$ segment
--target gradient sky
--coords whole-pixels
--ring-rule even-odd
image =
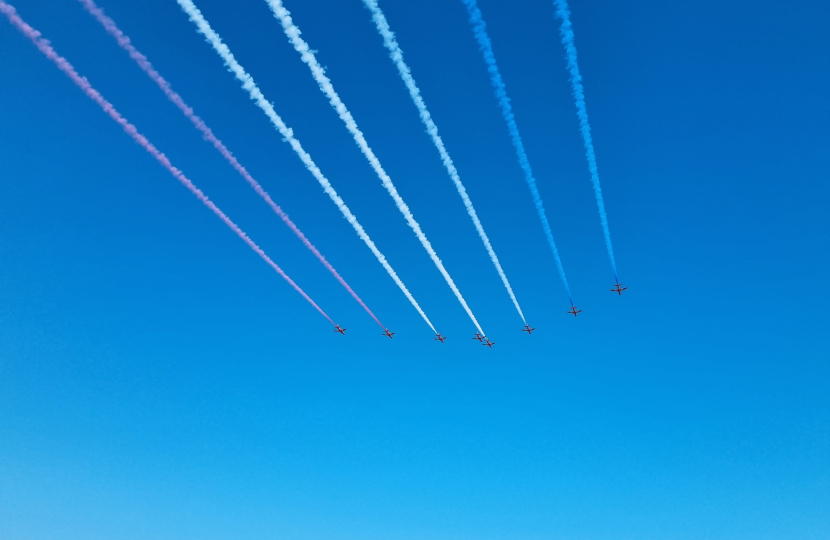
[[[197,3],[388,257],[447,342],[433,342],[430,330],[173,0],[99,2],[396,335],[390,340],[75,0],[16,0],[13,4],[80,72],[282,266],[349,333],[341,335],[4,20],[0,24],[0,533],[3,540],[80,539],[512,540],[825,539],[830,535],[830,348],[829,337],[830,199],[830,4],[817,0],[748,2],[574,1],[571,6],[579,58],[624,296],[614,295],[552,2],[479,0],[581,317],[565,315],[569,307],[460,1],[380,2],[528,319],[539,331],[527,336],[361,0],[285,1],[299,27],[496,347],[490,351],[471,340],[472,325],[262,0]]]

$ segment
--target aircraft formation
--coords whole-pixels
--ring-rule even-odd
[[[301,59],[477,330],[472,339],[491,349],[496,343],[490,340],[317,58],[317,50],[307,42],[281,0],[265,0],[291,46],[300,54]],[[192,0],[176,0],[197,31],[204,38],[323,189],[435,335],[434,340],[443,344],[447,337],[440,334],[397,273],[291,129],[276,112],[274,102],[267,100],[252,76],[240,63]],[[338,324],[180,170],[59,54],[8,2],[0,0],[0,12],[129,135],[230,228],[312,306],[334,326],[333,332],[346,335],[346,329]],[[93,0],[78,0],[384,331],[380,335],[393,339],[394,334],[380,321],[357,294],[223,143]],[[524,325],[520,330],[530,335],[537,329],[528,324],[505,272],[414,79],[403,53],[377,0],[361,0],[369,13],[486,251]],[[466,6],[473,35],[483,56],[493,89],[571,307],[567,312],[576,318],[583,311],[576,307],[477,0],[460,0]],[[621,295],[625,289],[619,281],[596,164],[596,156],[585,106],[582,78],[576,60],[573,29],[566,0],[554,0],[565,52],[590,174],[615,284],[610,291]]]

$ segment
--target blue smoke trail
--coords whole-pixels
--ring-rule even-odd
[[[556,16],[562,20],[560,31],[563,45],[565,46],[567,58],[567,66],[569,71],[580,125],[580,129],[583,139],[591,178],[599,212],[607,249],[616,282],[618,283],[617,271],[604,202],[599,180],[595,154],[585,101],[582,80],[577,61],[577,54],[567,0],[553,0],[556,8]]]
[[[564,270],[534,177],[517,126],[505,85],[498,69],[492,48],[491,42],[486,30],[486,26],[476,0],[462,0],[467,8],[474,34],[485,60],[493,87],[511,136],[512,142],[516,151],[519,163],[524,173],[526,181],[531,192],[545,234],[553,253],[560,276],[572,305],[573,305],[571,294]]]

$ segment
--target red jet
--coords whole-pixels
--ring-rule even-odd
[[[434,339],[440,341],[442,344],[446,338],[445,336],[441,336],[439,332]]]
[[[572,314],[573,314],[576,318],[578,313],[582,312],[582,310],[577,310],[575,306],[572,306],[572,309],[566,312]]]
[[[472,339],[476,339],[480,341],[481,343],[484,339],[484,336],[477,332],[473,337]]]
[[[492,349],[492,347],[495,343],[496,342],[492,342],[488,339],[485,339],[485,342],[483,343],[482,344]]]
[[[532,333],[532,331],[536,330],[536,328],[530,328],[526,323],[525,328],[524,327],[521,331],[527,332],[530,336]]]
[[[392,337],[395,333],[390,332],[388,329],[385,329],[385,331],[382,335],[390,337],[391,340],[392,338]]]
[[[621,287],[621,285],[622,284],[618,283],[614,285],[615,288],[614,288],[609,291],[613,292],[617,292],[620,296],[622,291],[627,289],[627,287]]]
[[[334,331],[342,334],[345,335],[346,330],[345,328],[341,328],[340,325],[336,324],[335,323],[335,327]]]

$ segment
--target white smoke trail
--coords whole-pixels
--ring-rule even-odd
[[[433,331],[437,333],[435,328],[417,302],[380,251],[320,170],[313,161],[311,157],[302,147],[299,141],[293,136],[293,132],[276,113],[272,105],[264,96],[253,79],[238,62],[219,36],[210,26],[200,11],[191,0],[176,0],[201,33],[221,57],[228,68],[242,84],[244,89],[248,91],[252,100],[264,111],[275,127],[289,144],[345,217],[414,307]]]
[[[438,129],[429,112],[408,66],[403,59],[403,53],[385,17],[376,0],[362,0],[370,12],[378,30],[384,40],[385,47],[389,50],[389,54],[406,86],[423,122],[437,149],[444,165],[457,190],[474,225],[513,303],[524,322],[525,318],[510,284],[487,235],[478,217],[472,202],[461,180],[457,170],[439,134]]]
[[[281,0],[266,0],[276,17],[281,23],[286,34],[294,47],[300,54],[302,59],[309,67],[315,80],[343,121],[359,147],[379,177],[408,223],[459,301],[479,332],[484,335],[483,330],[441,261],[406,204],[400,196],[390,178],[369,146],[348,109],[336,93],[330,80],[325,74],[324,70],[317,60],[315,54],[301,37],[301,31],[293,22],[290,16],[290,12],[284,8]]]

